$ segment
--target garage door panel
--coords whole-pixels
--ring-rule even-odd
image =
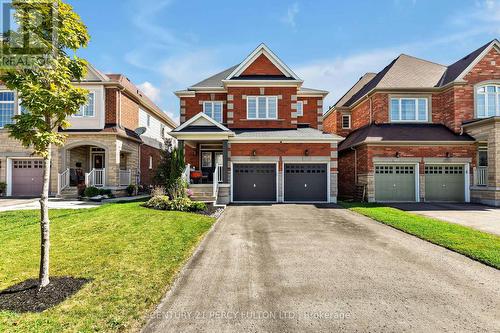
[[[243,202],[276,202],[276,164],[233,164],[233,200]]]
[[[42,190],[43,184],[43,160],[13,160],[12,165],[12,196],[39,196]]]
[[[415,184],[415,174],[416,170],[414,165],[377,165],[375,168],[375,195],[376,201],[398,202],[412,202],[416,201],[415,192],[416,189]]]
[[[285,201],[298,202],[327,202],[328,170],[327,164],[298,164],[285,164],[284,169],[284,197]]]
[[[425,165],[425,201],[436,201],[465,202],[465,170],[463,165]]]

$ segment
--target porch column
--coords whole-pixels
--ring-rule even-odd
[[[222,170],[223,176],[223,183],[229,183],[228,178],[228,140],[223,140],[223,166]]]
[[[183,151],[183,152],[185,156],[184,145],[184,140],[178,140],[178,147],[179,151]]]

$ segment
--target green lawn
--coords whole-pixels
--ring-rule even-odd
[[[352,203],[340,202],[342,206],[356,212],[420,238],[462,254],[493,267],[500,269],[500,237],[495,235],[483,232],[467,227],[402,211],[401,210],[376,204],[356,203]]]
[[[41,313],[26,313],[20,314],[7,311],[0,312],[0,332],[93,332],[134,331],[141,327],[148,312],[152,311],[168,288],[175,275],[215,220],[205,216],[188,213],[157,211],[144,208],[137,203],[109,204],[94,209],[72,210],[51,210],[51,275],[92,279],[80,291],[62,303]],[[38,211],[18,211],[0,214],[0,291],[29,278],[36,278],[38,273],[39,237]]]

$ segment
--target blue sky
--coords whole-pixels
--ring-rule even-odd
[[[402,52],[444,64],[450,64],[490,40],[500,36],[500,0],[443,0],[437,1],[407,0],[353,1],[314,0],[221,1],[173,0],[68,0],[82,17],[89,29],[92,39],[89,47],[78,53],[104,72],[124,73],[137,84],[161,107],[174,118],[178,118],[178,100],[172,92],[184,88],[243,60],[259,43],[264,42],[305,81],[305,86],[331,91],[325,105],[331,105],[365,72],[377,72]]]

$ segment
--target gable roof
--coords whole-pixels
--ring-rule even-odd
[[[347,92],[347,93],[340,98],[335,104],[336,107],[340,107],[344,106],[347,101],[351,98],[362,88],[378,74],[376,73],[367,73],[360,77],[359,79]]]
[[[496,38],[453,64],[446,66],[421,59],[412,56],[401,54],[382,70],[365,83],[362,77],[335,105],[335,107],[345,106],[350,107],[371,91],[376,88],[396,89],[429,88],[441,87],[447,84],[461,79],[492,47],[496,47],[500,49],[500,43]],[[364,83],[363,87],[359,87]]]
[[[201,131],[205,132],[207,128],[217,128],[217,131],[232,132],[231,130],[226,127],[204,113],[200,112],[173,130],[172,132],[180,132],[189,127],[199,128]]]
[[[262,55],[263,55],[281,72],[284,76],[294,80],[301,81],[301,80],[285,63],[281,61],[277,55],[273,52],[262,42],[258,47],[239,64],[225,79],[228,80],[241,76],[244,71],[257,59]]]
[[[463,142],[464,144],[475,142],[475,140],[467,134],[460,135],[455,133],[443,124],[422,124],[410,123],[406,124],[398,123],[386,123],[382,124],[373,124],[362,127],[350,133],[343,142],[341,142],[338,148],[339,152],[365,143],[374,143],[396,141],[441,142]]]
[[[442,86],[461,78],[467,73],[475,62],[483,57],[483,53],[487,53],[491,48],[495,46],[500,49],[500,43],[496,38],[484,45],[478,49],[472,52],[463,58],[454,63],[449,66],[440,81],[439,86]]]

